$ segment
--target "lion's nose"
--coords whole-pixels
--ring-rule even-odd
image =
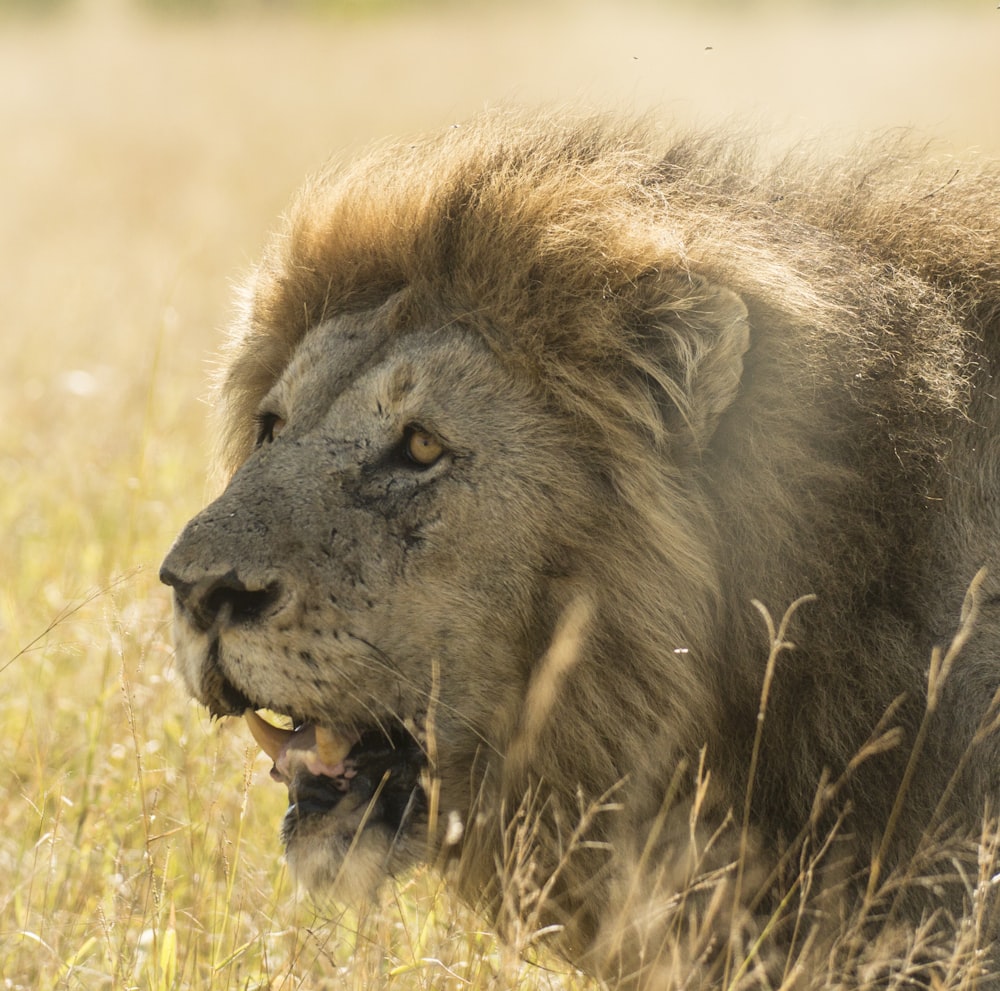
[[[177,604],[190,618],[193,624],[203,632],[226,625],[239,625],[252,623],[268,613],[281,597],[281,588],[277,582],[254,585],[247,584],[233,568],[223,573],[204,575],[192,580],[182,577],[169,567],[169,559],[161,567],[159,575],[161,582],[173,588]]]

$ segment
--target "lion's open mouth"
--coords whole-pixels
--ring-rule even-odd
[[[398,835],[415,815],[426,810],[426,797],[421,778],[427,767],[426,755],[412,732],[400,723],[345,736],[313,723],[301,723],[291,730],[282,729],[265,720],[254,709],[248,709],[244,715],[252,735],[263,751],[274,761],[270,776],[288,786],[289,806],[282,829],[282,836],[287,845],[303,822],[334,812],[349,795],[351,810],[361,810],[356,823],[358,829],[379,824]]]

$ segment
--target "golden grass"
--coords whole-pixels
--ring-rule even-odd
[[[853,106],[862,126],[945,121],[945,139],[1000,150],[1000,127],[984,94],[995,84],[994,53],[975,7],[958,16],[897,12],[898,20],[796,29],[793,22],[741,22],[731,13],[702,21],[689,10],[679,22],[644,6],[504,7],[357,22],[240,19],[156,25],[136,18],[124,4],[94,3],[81,13],[40,23],[4,22],[0,34],[0,130],[4,135],[0,298],[7,346],[0,372],[0,711],[0,988],[173,989],[294,988],[585,988],[585,980],[521,964],[517,951],[483,933],[428,873],[410,879],[362,918],[320,919],[298,902],[279,861],[276,828],[285,802],[239,727],[211,726],[177,683],[171,660],[168,597],[155,580],[158,562],[180,524],[205,500],[208,445],[201,395],[228,306],[228,281],[243,268],[299,177],[335,149],[355,146],[383,133],[443,124],[499,99],[564,100],[643,107],[661,102],[682,119],[743,113],[753,65],[765,64],[755,99],[784,127],[799,120],[801,98],[817,113],[803,130],[846,126]],[[882,78],[865,62],[834,86],[832,67],[852,65],[851,38],[882,59],[885,86],[859,104],[856,90]],[[801,64],[824,31],[831,47],[827,80]],[[789,89],[778,53],[793,54],[800,85]],[[941,55],[928,73],[928,51]]]

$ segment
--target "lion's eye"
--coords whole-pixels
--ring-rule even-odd
[[[444,453],[444,448],[440,441],[431,434],[418,427],[409,427],[405,436],[405,450],[407,458],[414,463],[423,467],[429,467],[439,460]]]
[[[258,430],[256,443],[258,447],[271,442],[279,435],[284,428],[285,424],[285,420],[276,414],[270,413],[262,413],[257,416]]]

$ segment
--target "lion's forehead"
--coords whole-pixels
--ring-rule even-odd
[[[272,390],[286,398],[311,389],[313,406],[325,395],[330,401],[351,386],[382,358],[388,345],[398,338],[398,332],[382,315],[378,308],[357,313],[339,315],[312,328],[300,341],[286,367],[276,375]]]
[[[470,416],[485,403],[487,395],[495,403],[506,390],[513,401],[518,391],[476,332],[468,327],[432,325],[404,329],[384,322],[380,310],[327,321],[305,336],[288,367],[274,385],[270,394],[293,414],[316,416],[321,412],[349,420],[369,419],[374,413],[387,422],[411,416],[423,417]]]

